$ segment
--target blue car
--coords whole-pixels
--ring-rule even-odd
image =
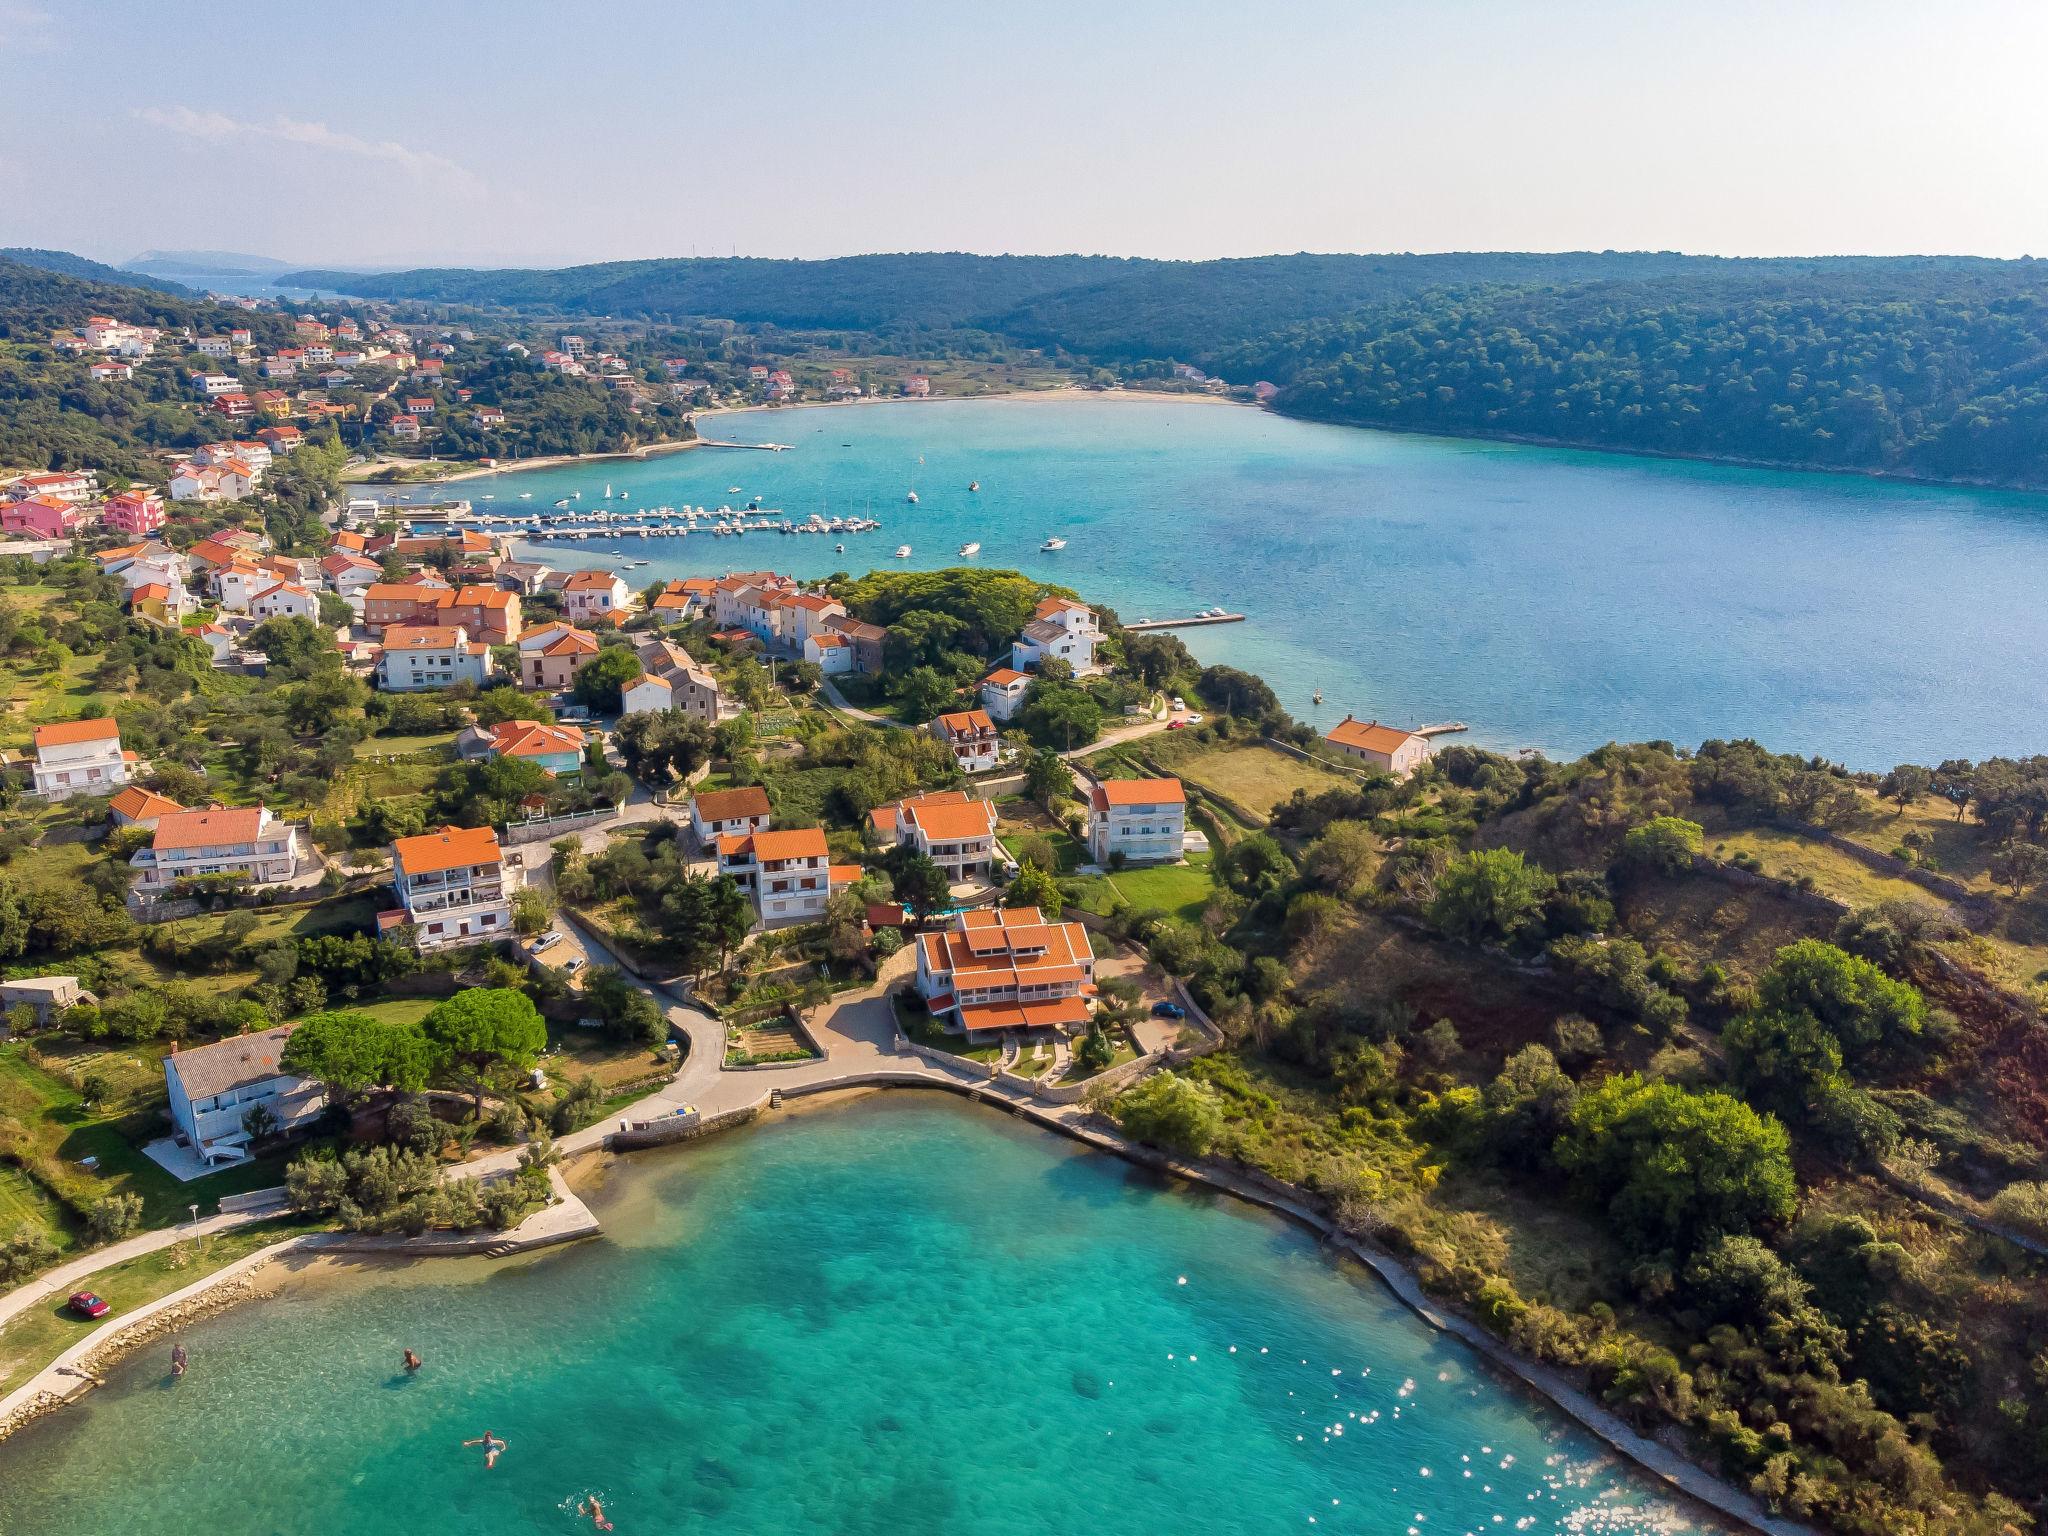
[[[1186,1018],[1186,1010],[1180,1005],[1172,1001],[1162,1000],[1154,1004],[1151,1010],[1152,1016],[1179,1020]]]

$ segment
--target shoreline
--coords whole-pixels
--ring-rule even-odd
[[[677,1144],[686,1145],[756,1121],[772,1109],[795,1116],[823,1111],[891,1090],[920,1089],[961,1097],[1157,1175],[1229,1196],[1315,1236],[1319,1245],[1364,1267],[1415,1319],[1467,1346],[1502,1387],[1527,1394],[1587,1432],[1668,1497],[1759,1536],[1821,1536],[1815,1528],[1774,1516],[1747,1491],[1651,1437],[1640,1435],[1561,1373],[1519,1355],[1470,1319],[1433,1301],[1400,1257],[1341,1232],[1305,1191],[1214,1159],[1186,1160],[1136,1142],[1084,1115],[1007,1097],[980,1083],[922,1071],[857,1072],[844,1079],[784,1088],[780,1105],[770,1106],[770,1094]],[[406,1265],[433,1257],[476,1257],[516,1236],[515,1230],[424,1246],[408,1240],[348,1240],[345,1234],[322,1232],[293,1235],[248,1256],[72,1345],[15,1394],[0,1419],[0,1443],[102,1383],[99,1373],[174,1328],[225,1312],[241,1302],[275,1295],[292,1279],[333,1277],[342,1257]],[[605,1183],[633,1147],[613,1148],[610,1137],[567,1158],[556,1173],[561,1193]],[[592,1229],[548,1237],[502,1256],[519,1256],[602,1232]],[[306,1265],[257,1281],[256,1273],[294,1254],[307,1255]],[[52,1375],[76,1378],[76,1385],[61,1393],[37,1385]]]

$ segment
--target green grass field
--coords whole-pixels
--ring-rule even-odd
[[[1081,880],[1083,908],[1102,915],[1120,903],[1136,909],[1159,909],[1187,919],[1198,919],[1215,891],[1210,872],[1211,854],[1193,854],[1184,864],[1138,867]]]
[[[1251,812],[1267,816],[1300,789],[1312,796],[1335,788],[1355,788],[1356,781],[1332,769],[1291,757],[1273,748],[1258,744],[1212,745],[1183,753],[1149,738],[1144,744],[1155,762],[1189,782],[1212,791]]]

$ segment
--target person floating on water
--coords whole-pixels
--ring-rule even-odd
[[[423,1362],[413,1349],[407,1348],[403,1354],[403,1363],[406,1373],[416,1373],[421,1367]]]
[[[499,1456],[508,1446],[508,1442],[496,1436],[493,1431],[487,1429],[484,1436],[463,1441],[464,1447],[482,1446],[485,1453],[485,1465],[487,1469],[493,1468]]]
[[[593,1494],[586,1500],[579,1501],[577,1511],[579,1515],[587,1515],[597,1529],[608,1532],[614,1529],[613,1525],[605,1516],[602,1502]]]
[[[175,1342],[171,1356],[172,1374],[174,1378],[180,1378],[186,1373],[188,1362],[188,1357],[186,1349],[182,1342]]]

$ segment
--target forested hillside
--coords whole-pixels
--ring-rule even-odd
[[[1585,446],[2025,485],[2048,484],[2048,298],[2034,285],[1929,273],[1897,286],[1850,281],[1847,293],[1785,282],[1741,293],[1685,280],[1435,293],[1305,325],[1231,350],[1214,365],[1234,380],[1268,379],[1280,385],[1279,408],[1320,419],[1460,434],[1504,434]]]
[[[0,258],[23,265],[86,280],[150,289],[190,297],[194,292],[181,284],[162,277],[113,267],[69,252],[34,248],[0,248]]]

